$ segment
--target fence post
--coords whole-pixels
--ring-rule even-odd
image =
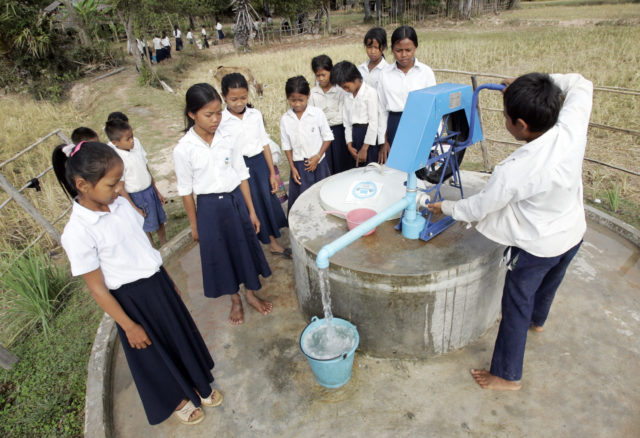
[[[24,196],[0,173],[0,185],[11,198],[15,200],[18,204],[22,206],[25,211],[42,226],[49,235],[60,245],[61,240],[61,236],[57,229],[42,216],[42,214],[30,203],[28,199]]]
[[[491,167],[487,148],[483,141],[480,141],[480,145],[483,159],[483,164],[485,171],[490,171]],[[478,99],[476,107],[479,119],[482,126],[482,116],[481,112],[480,103]],[[472,87],[475,92],[477,85],[477,79],[475,75],[471,75]]]
[[[12,369],[13,365],[19,361],[19,358],[12,354],[1,345],[0,346],[0,366],[5,369],[8,370]]]

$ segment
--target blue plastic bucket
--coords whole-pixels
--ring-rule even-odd
[[[351,377],[354,357],[354,353],[359,344],[359,335],[355,326],[346,320],[333,317],[332,322],[333,324],[351,328],[355,336],[355,342],[353,348],[349,351],[335,358],[329,359],[316,359],[310,356],[304,351],[303,344],[303,340],[309,333],[319,326],[326,324],[324,318],[318,318],[313,316],[311,322],[303,331],[300,337],[300,349],[306,357],[311,367],[317,382],[324,387],[333,389],[341,387],[349,381]]]

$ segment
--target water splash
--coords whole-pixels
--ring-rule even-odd
[[[333,315],[331,309],[331,302],[329,280],[329,276],[328,269],[319,269],[318,273],[319,277],[319,284],[322,302],[325,320],[326,324],[330,326],[333,318]]]

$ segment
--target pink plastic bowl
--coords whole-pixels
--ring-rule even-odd
[[[325,213],[330,214],[336,214],[345,217],[347,222],[348,229],[351,230],[376,215],[377,213],[375,210],[367,208],[358,208],[349,211],[348,213],[337,211],[325,211]],[[376,231],[374,227],[373,229],[366,233],[364,236],[371,235]]]

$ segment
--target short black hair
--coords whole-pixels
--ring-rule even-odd
[[[373,41],[377,41],[379,45],[380,50],[382,51],[387,48],[387,34],[384,28],[377,27],[372,28],[365,34],[363,44],[364,42],[365,47],[369,47],[372,45]]]
[[[296,76],[288,79],[286,83],[285,88],[286,97],[289,98],[291,94],[296,93],[302,94],[308,96],[310,95],[310,87],[308,82],[304,76]]]
[[[352,63],[348,61],[341,61],[335,65],[331,71],[330,80],[331,78],[331,84],[340,86],[347,82],[354,82],[359,79],[362,80],[362,76],[357,67]]]
[[[249,88],[248,83],[245,77],[241,73],[236,72],[225,75],[222,79],[221,82],[222,95],[227,96],[230,88],[242,88],[248,90]]]
[[[543,73],[530,73],[519,77],[505,89],[503,100],[506,113],[514,124],[520,118],[527,124],[530,132],[545,132],[556,124],[559,113],[564,101],[564,96],[560,88],[554,84],[550,76]]]
[[[330,72],[333,68],[333,64],[331,58],[325,54],[314,57],[311,62],[311,67],[313,72],[316,74],[318,70],[323,69]]]
[[[120,141],[124,133],[132,129],[130,125],[126,122],[120,119],[113,119],[106,122],[105,127],[105,132],[107,136],[110,141]]]
[[[116,119],[122,120],[126,122],[129,122],[129,120],[127,116],[123,112],[117,111],[115,112],[113,112],[108,115],[107,120],[108,121]]]
[[[391,41],[391,48],[398,42],[404,39],[408,39],[412,41],[417,49],[418,45],[418,38],[415,29],[410,26],[403,25],[395,29],[392,34]]]
[[[98,139],[98,135],[95,131],[90,128],[86,127],[78,127],[73,131],[71,135],[71,139],[74,144],[77,144],[82,141],[86,141]]]

